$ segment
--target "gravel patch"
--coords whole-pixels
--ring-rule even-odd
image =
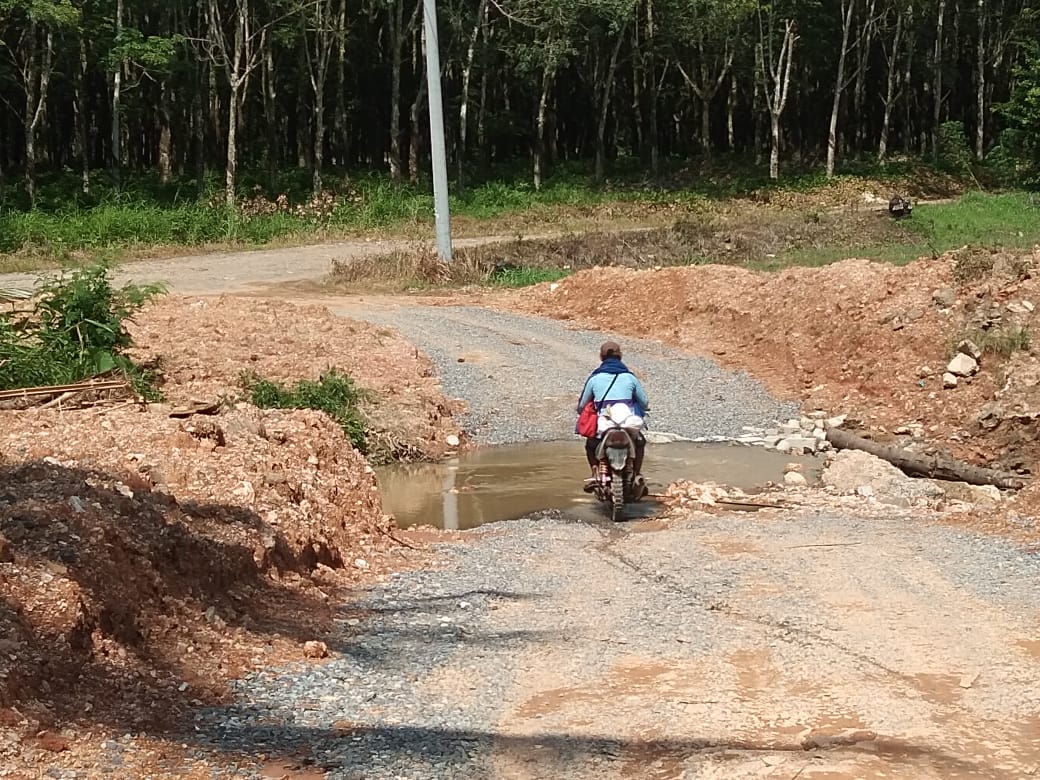
[[[331,307],[334,312],[397,329],[435,362],[446,394],[465,401],[468,408],[462,424],[479,443],[500,444],[561,439],[573,436],[576,402],[585,379],[598,362],[598,346],[609,337],[621,342],[626,363],[643,381],[651,401],[650,428],[697,440],[727,439],[741,435],[743,426],[762,427],[797,415],[797,405],[782,403],[771,397],[762,384],[745,373],[725,370],[710,360],[696,357],[651,341],[623,338],[586,330],[572,330],[555,321],[470,307],[377,306],[355,304]]]
[[[822,511],[772,516],[709,516],[664,532],[642,533],[614,525],[576,523],[557,513],[501,524],[464,544],[441,545],[438,568],[397,574],[365,593],[341,622],[329,662],[265,669],[236,683],[233,705],[200,713],[198,726],[212,741],[206,746],[235,754],[291,755],[334,778],[508,778],[521,765],[529,777],[619,778],[646,774],[666,758],[689,777],[757,777],[765,754],[790,777],[805,763],[800,741],[809,732],[859,728],[908,742],[907,758],[929,768],[934,754],[985,777],[1011,776],[984,763],[997,754],[1008,768],[1033,759],[1035,750],[1014,731],[1040,708],[1034,669],[1015,644],[1036,634],[1040,561],[1012,546],[939,527],[908,527],[903,518],[884,512],[855,518]],[[874,776],[858,763],[851,768],[833,765],[834,777]],[[885,760],[865,751],[855,761]]]

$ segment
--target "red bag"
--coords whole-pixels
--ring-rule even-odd
[[[597,433],[598,417],[595,401],[589,400],[580,412],[576,425],[575,432],[580,435],[588,438],[595,437]]]

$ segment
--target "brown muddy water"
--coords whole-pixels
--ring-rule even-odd
[[[468,530],[488,523],[519,518],[543,510],[563,510],[581,520],[602,520],[606,513],[596,500],[581,491],[582,481],[589,473],[580,441],[562,441],[482,448],[440,463],[400,464],[376,470],[385,510],[395,517],[400,528],[422,525],[452,530]],[[718,483],[751,492],[768,481],[781,482],[786,463],[801,462],[811,483],[817,479],[823,461],[813,458],[787,455],[757,447],[726,444],[672,443],[648,446],[643,470],[652,494],[661,492],[671,483],[678,480]],[[654,500],[648,500],[626,508],[626,516],[636,520],[653,516],[660,507]]]

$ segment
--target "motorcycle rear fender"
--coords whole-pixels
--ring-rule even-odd
[[[612,470],[619,472],[623,471],[626,467],[629,457],[629,448],[608,447],[606,450],[607,458]]]

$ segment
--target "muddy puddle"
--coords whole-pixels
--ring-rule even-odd
[[[582,481],[588,474],[581,442],[566,441],[483,448],[441,463],[397,465],[377,470],[385,510],[395,516],[400,527],[423,525],[452,530],[472,529],[488,523],[513,519],[544,510],[563,510],[584,520],[604,519],[602,506],[581,491]],[[669,483],[682,479],[731,485],[749,492],[768,481],[782,481],[785,463],[802,462],[811,482],[817,478],[822,462],[811,457],[795,457],[760,448],[725,444],[670,443],[648,446],[643,470],[652,493],[661,493]],[[650,499],[628,508],[628,518],[637,519],[653,516],[660,506]]]

